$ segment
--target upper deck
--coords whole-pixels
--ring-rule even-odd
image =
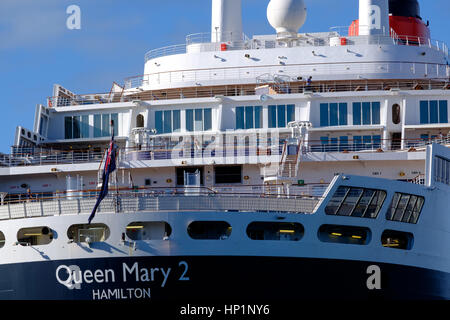
[[[450,75],[447,63],[448,47],[441,41],[408,36],[396,35],[392,29],[390,35],[366,36],[347,36],[345,27],[338,27],[329,32],[299,34],[298,40],[288,43],[278,41],[275,35],[255,36],[251,39],[243,35],[240,41],[210,42],[210,34],[201,34],[189,35],[186,40],[186,44],[170,46],[149,51],[145,56],[145,64],[144,75],[125,79],[125,90],[130,93],[140,90],[155,90],[175,88],[244,84],[255,83],[259,76],[266,74],[283,76],[293,81],[310,77],[317,81],[328,81],[374,79],[445,79]]]

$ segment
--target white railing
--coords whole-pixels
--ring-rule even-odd
[[[334,37],[346,37],[346,45],[383,44],[407,45],[416,46],[426,46],[444,52],[448,57],[448,47],[444,42],[432,39],[427,39],[415,36],[397,35],[393,29],[387,30],[382,35],[360,36],[355,36],[356,31],[349,35],[352,26],[331,27],[328,35],[321,37],[307,37],[307,35],[291,42],[290,46],[297,47],[313,46],[311,47],[330,46],[330,39]],[[186,53],[189,45],[203,43],[201,44],[211,43],[216,45],[202,47],[202,51],[221,51],[221,43],[229,44],[234,43],[234,45],[228,48],[229,50],[252,49],[270,49],[287,45],[274,39],[269,41],[260,39],[250,39],[244,34],[237,38],[230,32],[217,34],[216,38],[221,40],[216,42],[211,41],[213,37],[211,33],[199,33],[188,35],[185,44],[174,45],[156,49],[149,51],[145,56],[145,62],[160,57],[178,54]]]
[[[120,162],[139,161],[204,159],[227,158],[238,158],[246,159],[250,157],[257,157],[261,160],[275,159],[274,157],[281,159],[284,144],[267,141],[259,141],[259,144],[251,143],[252,139],[246,144],[245,139],[240,139],[238,143],[213,145],[208,142],[199,142],[198,146],[191,142],[186,142],[185,145],[174,144],[174,142],[161,143],[151,146],[143,147],[139,150],[135,148],[120,148],[118,158]],[[427,144],[435,143],[450,146],[450,135],[443,136],[425,140],[421,139],[409,139],[393,140],[387,139],[373,140],[367,143],[359,140],[350,140],[342,142],[324,144],[320,141],[308,140],[299,152],[305,153],[316,152],[322,153],[343,152],[381,152],[414,151],[414,149],[424,149]],[[103,153],[91,151],[61,151],[41,149],[16,148],[13,154],[9,155],[0,153],[0,167],[35,166],[48,165],[94,163],[102,161]]]
[[[283,74],[291,79],[291,81],[296,81],[299,76],[305,77],[310,74],[315,80],[315,77],[333,74],[337,75],[378,74],[382,73],[403,74],[413,77],[417,75],[421,78],[426,73],[430,79],[443,79],[447,78],[448,70],[444,64],[438,65],[433,63],[391,62],[358,62],[356,63],[337,63],[306,65],[297,64],[282,66]],[[238,80],[250,83],[255,83],[258,77],[264,74],[279,74],[280,66],[275,66],[247,67],[223,68],[160,72],[126,78],[124,82],[125,89],[129,90],[135,88],[142,91],[142,87],[186,83],[196,83],[201,90],[202,85],[208,85],[204,82],[223,80]],[[134,94],[130,90],[127,94]]]
[[[274,212],[297,213],[313,213],[318,202],[319,197],[298,197],[272,196],[236,195],[232,197],[217,194],[183,195],[158,195],[147,193],[123,193],[114,195],[112,191],[109,196],[103,200],[98,209],[97,213],[123,213],[173,211],[229,211],[252,212]],[[52,199],[26,200],[18,203],[10,202],[0,206],[0,220],[35,217],[69,215],[90,214],[96,202],[96,197],[79,197],[75,199],[67,196]]]

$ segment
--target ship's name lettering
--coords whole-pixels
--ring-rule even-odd
[[[169,278],[175,278],[180,281],[189,281],[188,272],[188,263],[182,260],[178,265],[179,272],[176,272],[170,267],[149,267],[149,268],[140,266],[138,262],[130,263],[122,263],[121,271],[117,273],[114,269],[103,269],[89,270],[91,269],[82,270],[78,265],[60,265],[56,270],[56,280],[61,284],[71,290],[76,289],[81,289],[82,284],[94,284],[114,283],[121,280],[125,283],[128,282],[151,282],[159,284],[164,288]],[[178,276],[174,274],[179,273]]]

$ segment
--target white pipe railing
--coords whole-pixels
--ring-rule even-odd
[[[104,199],[98,209],[97,213],[126,213],[145,212],[149,213],[163,211],[229,211],[252,212],[274,212],[297,213],[313,213],[320,197],[308,197],[266,196],[236,195],[232,197],[211,194],[207,195],[160,195],[137,193],[113,194]],[[48,200],[28,200],[18,203],[7,203],[0,206],[0,220],[36,217],[69,215],[90,214],[96,202],[95,197],[79,197],[75,199],[65,197]]]

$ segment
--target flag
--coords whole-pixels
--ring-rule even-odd
[[[109,177],[112,172],[116,170],[116,147],[114,139],[114,128],[113,131],[111,141],[107,152],[107,156],[105,162],[105,164],[102,176],[102,185],[101,190],[98,196],[97,201],[90,216],[88,220],[88,224],[90,224],[95,215],[98,207],[103,199],[107,196],[108,192],[108,187]]]

